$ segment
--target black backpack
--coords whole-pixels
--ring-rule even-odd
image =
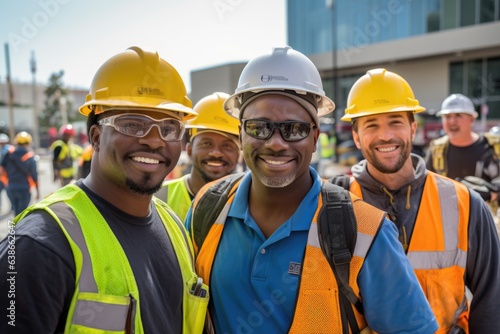
[[[363,306],[349,285],[349,268],[357,238],[357,224],[350,195],[347,190],[330,182],[322,182],[322,191],[323,206],[320,210],[318,217],[318,234],[322,251],[328,261],[335,276],[342,294],[339,294],[339,299],[344,333],[348,333],[348,325],[353,333],[360,332],[351,304],[357,309],[360,314],[364,313]],[[234,193],[230,193],[235,183],[240,181],[245,173],[233,174],[218,181],[212,186],[199,198],[195,209],[192,213],[192,227],[193,239],[199,250],[200,249],[210,229],[222,210],[228,199]]]

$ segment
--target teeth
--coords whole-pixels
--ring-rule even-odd
[[[279,161],[266,160],[266,163],[274,165],[281,165],[285,164],[285,162]]]
[[[145,163],[150,164],[159,164],[159,160],[153,159],[142,157],[134,157],[131,159],[137,162]]]
[[[207,165],[217,167],[219,167],[223,165],[223,163],[217,162],[207,162]]]
[[[394,145],[393,147],[379,148],[379,151],[384,152],[390,152],[396,150],[396,148]]]

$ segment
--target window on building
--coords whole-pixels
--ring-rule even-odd
[[[489,58],[477,59],[460,62],[455,62],[450,64],[449,83],[450,93],[461,93],[468,96],[477,104],[486,103],[488,107],[489,112],[487,116],[490,119],[500,119],[500,56],[493,58]]]

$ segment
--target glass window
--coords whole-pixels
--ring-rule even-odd
[[[450,66],[450,81],[449,85],[450,93],[458,93],[464,91],[464,63],[462,62],[459,62],[455,63],[451,63]]]
[[[474,0],[461,0],[460,13],[461,20],[460,21],[460,26],[466,26],[475,24],[476,5],[476,1]]]
[[[486,79],[487,84],[486,95],[489,96],[498,96],[500,99],[500,57],[496,57],[498,58],[493,58],[487,59],[486,74],[487,72],[487,81]],[[500,108],[499,111],[500,114]]]
[[[494,21],[495,17],[495,0],[480,0],[480,19],[479,17],[480,23],[482,23]]]
[[[466,95],[472,98],[479,98],[483,96],[484,81],[483,80],[484,78],[482,72],[482,60],[474,60],[468,62],[467,71],[467,86]]]
[[[426,20],[427,28],[427,32],[439,31],[440,29],[440,0],[428,0],[427,5],[427,15]]]
[[[444,0],[444,24],[443,29],[457,28],[457,10],[458,6],[456,0]]]
[[[488,108],[488,116],[486,116],[490,119],[500,119],[500,98],[499,98],[495,100],[490,100],[487,102]]]

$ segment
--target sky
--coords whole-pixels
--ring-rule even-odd
[[[0,40],[2,44],[0,55],[0,82],[5,83],[7,75],[5,44],[9,45],[11,81],[32,83],[33,77],[30,67],[30,60],[33,51],[36,61],[36,82],[48,83],[50,74],[64,70],[63,82],[66,87],[88,88],[98,67],[109,58],[131,46],[138,46],[147,51],[157,51],[160,56],[176,68],[190,92],[190,71],[229,63],[245,61],[272,50],[272,46],[286,45],[286,0],[52,0],[3,0],[0,5]]]

